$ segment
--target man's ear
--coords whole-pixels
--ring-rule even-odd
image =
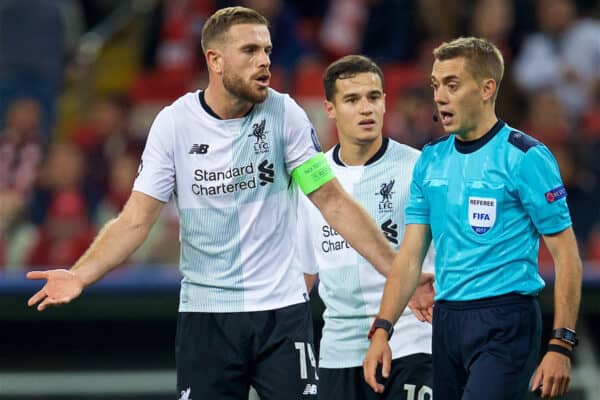
[[[324,101],[324,105],[328,118],[329,118],[333,120],[336,120],[335,105],[331,102],[327,100]]]
[[[223,57],[221,51],[213,49],[207,49],[205,57],[207,66],[210,71],[219,75],[223,73]]]
[[[486,102],[493,99],[498,89],[496,81],[493,79],[489,78],[484,80],[481,87],[482,97],[483,101]]]

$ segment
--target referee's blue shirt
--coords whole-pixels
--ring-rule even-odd
[[[426,145],[414,169],[409,200],[406,207],[406,224],[430,224],[436,251],[435,266],[436,300],[462,301],[485,298],[511,293],[534,295],[540,292],[545,285],[538,273],[537,259],[539,246],[539,235],[557,234],[572,225],[566,201],[566,194],[555,158],[544,144],[499,120],[493,128],[480,139],[470,142],[459,142],[453,134]]]

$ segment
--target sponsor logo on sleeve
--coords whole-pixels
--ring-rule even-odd
[[[566,197],[567,193],[566,188],[562,185],[549,191],[545,193],[545,197],[548,203],[552,203],[556,201]]]

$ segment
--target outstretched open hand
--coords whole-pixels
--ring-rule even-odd
[[[27,279],[40,280],[44,279],[48,282],[28,300],[28,306],[33,306],[37,304],[37,310],[42,311],[50,306],[56,306],[68,303],[80,295],[84,287],[84,283],[77,275],[70,271],[65,269],[55,269],[57,270],[39,271],[31,271],[27,273]]]

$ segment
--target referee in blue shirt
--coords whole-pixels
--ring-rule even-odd
[[[566,201],[566,194],[555,159],[546,146],[532,137],[509,126],[495,116],[495,101],[504,70],[502,54],[491,42],[477,38],[459,38],[435,48],[431,80],[439,119],[448,135],[425,146],[415,167],[406,212],[406,231],[400,250],[388,275],[374,335],[363,365],[366,380],[377,393],[384,389],[375,377],[376,366],[382,364],[383,377],[389,373],[390,361],[387,326],[391,326],[399,317],[418,282],[422,262],[431,240],[435,247],[436,302],[433,319],[433,363],[435,400],[512,400],[526,398],[528,386],[545,398],[563,395],[568,390],[571,371],[571,354],[577,342],[575,327],[580,301],[582,267]],[[537,257],[541,235],[555,263],[555,307],[554,328],[546,352],[536,371],[541,347],[541,318],[537,296],[545,285],[538,273]]]

